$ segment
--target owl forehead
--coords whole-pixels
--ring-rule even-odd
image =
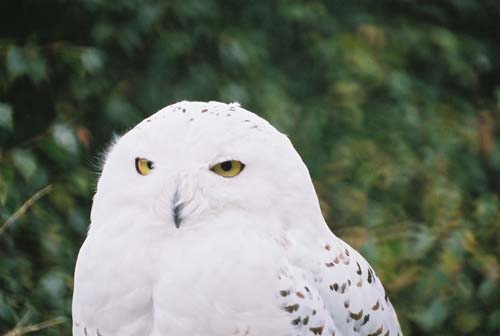
[[[266,121],[253,113],[240,107],[238,103],[227,104],[216,102],[181,102],[166,107],[143,121],[130,132],[133,137],[141,139],[143,150],[147,151],[156,149],[161,151],[176,152],[180,155],[185,152],[196,152],[201,155],[211,155],[215,153],[205,153],[205,151],[219,151],[215,154],[225,155],[225,152],[245,144],[254,144],[261,143],[263,139],[277,131]]]

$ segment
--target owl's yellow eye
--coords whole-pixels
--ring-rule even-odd
[[[215,173],[223,177],[234,177],[240,173],[243,169],[245,165],[241,162],[236,160],[229,160],[217,164],[212,167],[211,170]]]
[[[153,168],[154,170],[154,163],[151,161],[147,159],[143,158],[136,158],[135,161],[135,167],[137,171],[139,174],[144,176],[150,174],[152,170]]]

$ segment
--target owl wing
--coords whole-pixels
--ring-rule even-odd
[[[338,328],[332,315],[328,309],[322,295],[318,291],[315,283],[300,267],[289,266],[280,270],[279,281],[282,289],[279,292],[279,302],[282,309],[289,313],[290,322],[288,335],[301,336],[326,335],[330,336],[335,335],[343,335]]]
[[[279,276],[284,288],[279,293],[282,308],[289,312],[291,322],[295,329],[297,335],[303,336],[322,335],[337,335],[398,336],[402,334],[395,312],[380,281],[366,260],[355,250],[337,237],[333,236],[321,248],[316,254],[313,262],[316,266],[312,268],[296,265],[285,268]]]

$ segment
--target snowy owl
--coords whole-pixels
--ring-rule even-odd
[[[395,312],[380,281],[366,260],[355,250],[331,233],[323,218],[308,170],[289,140],[266,121],[235,103],[203,102],[181,102],[165,108],[143,121],[115,142],[108,151],[93,203],[90,228],[77,260],[72,311],[74,336],[286,336],[343,335],[398,336],[401,332]]]

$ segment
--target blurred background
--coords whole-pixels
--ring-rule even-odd
[[[70,335],[72,282],[75,260],[89,223],[89,212],[99,170],[98,157],[115,134],[121,134],[148,115],[178,100],[202,100],[239,101],[243,106],[263,116],[291,138],[310,169],[321,201],[322,210],[334,232],[361,251],[377,270],[395,304],[405,335],[500,335],[500,129],[500,2],[493,0],[266,1],[128,0],[1,0],[0,5],[0,335]]]

